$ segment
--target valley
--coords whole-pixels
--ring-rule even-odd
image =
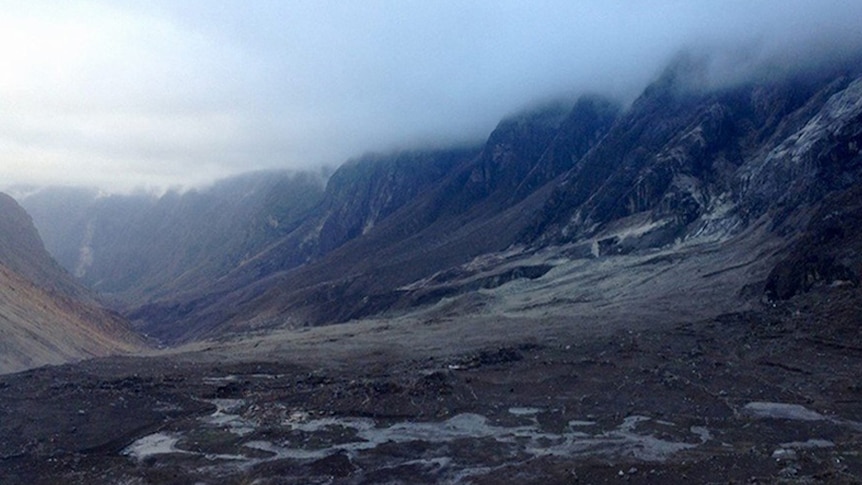
[[[126,195],[48,187],[5,198],[0,241],[0,358],[0,475],[3,483],[179,483],[271,484],[348,483],[858,483],[862,474],[862,334],[858,331],[862,309],[862,72],[858,61],[715,86],[706,83],[710,60],[680,54],[629,107],[595,95],[539,105],[503,119],[482,144],[365,154],[328,173],[273,171],[251,173],[185,191]]]

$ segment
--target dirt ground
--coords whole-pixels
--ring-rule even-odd
[[[862,335],[859,331],[862,297],[858,288],[824,288],[790,301],[652,329],[618,329],[594,333],[554,331],[537,338],[525,331],[496,336],[489,345],[453,345],[451,352],[427,346],[412,352],[404,347],[355,345],[347,356],[325,352],[358,331],[349,326],[305,333],[331,342],[319,347],[318,366],[311,352],[267,358],[272,352],[229,351],[233,343],[160,356],[102,359],[0,377],[0,472],[3,484],[106,483],[260,483],[818,483],[861,483],[862,475]],[[385,337],[387,329],[379,325],[368,327]]]

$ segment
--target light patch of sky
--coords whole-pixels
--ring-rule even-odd
[[[753,67],[775,57],[789,64],[860,48],[862,2],[846,0],[784,0],[697,2],[678,0],[579,0],[516,1],[392,0],[339,1],[128,0],[0,1],[0,162],[0,184],[93,184],[112,190],[130,190],[136,186],[197,184],[242,171],[270,168],[298,169],[337,164],[364,151],[482,140],[503,116],[542,99],[597,91],[630,102],[682,47],[729,51],[716,59],[713,78],[716,82],[743,77]]]

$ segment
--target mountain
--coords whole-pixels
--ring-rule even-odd
[[[483,144],[369,154],[350,160],[328,177],[278,172],[248,174],[194,192],[123,196],[51,189],[26,197],[53,250],[92,288],[101,290],[136,328],[168,344],[189,344],[144,356],[103,359],[0,377],[0,473],[5,483],[320,482],[368,483],[669,482],[857,483],[862,473],[859,446],[862,357],[862,291],[862,61],[818,70],[770,72],[720,85],[711,80],[709,60],[682,55],[628,107],[597,96],[533,107],[502,120]],[[0,355],[7,370],[103,352],[113,315],[81,302],[93,298],[47,258],[25,213],[0,198]]]
[[[183,307],[152,305],[133,316],[195,329],[193,335],[259,326],[295,326],[333,323],[423,304],[520,277],[538,277],[554,263],[512,265],[510,258],[496,257],[510,265],[476,271],[477,262],[515,249],[526,257],[545,248],[557,248],[555,254],[569,258],[594,258],[655,250],[679,244],[718,243],[756,234],[759,247],[788,247],[809,232],[807,224],[833,197],[840,198],[860,180],[860,128],[862,80],[858,64],[818,73],[804,72],[707,89],[697,83],[704,64],[685,57],[673,65],[624,112],[613,108],[614,104],[594,98],[580,100],[567,115],[555,109],[529,113],[500,123],[479,154],[454,166],[449,174],[371,229],[320,259],[294,268],[278,269],[242,284],[223,288],[216,298],[200,297]],[[840,264],[849,271],[811,272],[825,283],[858,280],[859,261],[852,259]],[[764,288],[764,279],[739,280],[736,291],[754,287]],[[780,257],[782,250],[761,257]]]
[[[862,270],[862,188],[856,185],[848,189],[827,196],[811,216],[803,232],[781,255],[781,260],[774,266],[765,283],[765,295],[772,300],[786,300],[820,286],[835,286],[846,285],[858,287]]]
[[[381,293],[380,300],[393,300],[393,289],[426,276],[442,268],[464,263],[480,254],[505,249],[528,220],[524,207],[539,208],[525,182],[531,182],[540,189],[560,174],[579,156],[589,150],[609,127],[619,109],[612,102],[588,96],[567,109],[557,102],[503,120],[480,149],[435,150],[370,156],[342,165],[328,182],[324,201],[298,230],[253,260],[258,264],[239,269],[192,300],[164,299],[128,312],[148,333],[172,340],[194,338],[222,331],[215,328],[244,317],[245,305],[259,296],[279,299],[278,309],[265,312],[283,315],[281,308],[290,306],[295,316],[286,317],[291,325],[320,324],[369,314],[381,308],[378,302],[368,304],[368,294]],[[282,298],[264,294],[269,286],[283,284],[295,290],[292,295]],[[316,259],[305,256],[309,244],[319,255]],[[330,288],[323,300],[316,290],[321,288]],[[322,312],[313,316],[305,314],[311,307]],[[385,210],[377,210],[380,200],[388,201]],[[268,327],[265,317],[256,319]]]
[[[524,239],[546,244],[595,237],[613,238],[614,251],[669,244],[677,239],[712,233],[721,235],[734,228],[743,228],[768,212],[780,219],[799,209],[800,205],[818,203],[829,192],[846,189],[859,179],[858,153],[846,150],[857,134],[860,88],[857,72],[808,73],[769,82],[754,83],[704,92],[687,83],[703,66],[684,62],[671,68],[638,99],[627,115],[616,124],[605,143],[581,160],[555,189],[540,218]],[[630,218],[642,218],[640,223],[627,222],[616,234],[608,228]]]
[[[46,251],[35,228],[29,215],[18,205],[16,201],[6,194],[0,194],[0,236],[0,262],[10,271],[14,272],[35,284],[51,290],[76,296],[80,296],[84,294],[82,290],[66,272],[61,269]]]
[[[0,194],[0,336],[0,373],[13,372],[47,364],[57,364],[89,357],[136,351],[144,348],[144,342],[121,317],[100,307],[90,293],[74,281],[47,253],[29,216],[12,198],[5,194]]]
[[[321,202],[309,212],[301,225],[271,246],[236,269],[231,285],[235,285],[238,278],[250,283],[275,271],[283,271],[318,259],[347,242],[371,231],[374,227],[446,176],[458,163],[474,154],[476,150],[471,148],[454,148],[440,151],[402,152],[385,155],[371,154],[349,161],[335,171],[328,181]]]
[[[285,234],[290,233],[322,196],[323,182],[320,176],[312,173],[257,172],[226,179],[206,188],[182,193],[170,191],[163,195],[143,194],[100,196],[98,192],[86,189],[48,188],[22,198],[21,203],[31,213],[52,254],[83,283],[111,300],[120,307],[136,304],[162,295],[182,293],[214,281]]]
[[[503,119],[481,146],[371,154],[344,163],[325,183],[307,175],[269,175],[227,180],[207,190],[137,199],[131,196],[95,198],[78,214],[53,222],[41,214],[63,214],[57,203],[39,211],[39,197],[25,199],[40,225],[77,233],[50,239],[75,242],[74,248],[55,249],[90,287],[115,297],[118,307],[143,331],[169,343],[254,329],[328,324],[424,306],[522,279],[540,279],[564,261],[589,260],[679,248],[715,246],[722,255],[707,273],[724,271],[748,255],[729,251],[753,250],[772,271],[753,272],[733,283],[735,289],[723,298],[786,298],[819,284],[858,283],[859,264],[852,229],[837,231],[817,219],[854,220],[852,190],[860,179],[860,116],[862,112],[862,69],[858,62],[812,71],[785,71],[724,85],[709,85],[709,60],[682,54],[628,108],[597,96],[585,96],[572,103],[547,103]],[[829,201],[839,201],[848,213],[830,217]]]

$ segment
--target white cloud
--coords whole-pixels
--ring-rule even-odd
[[[677,0],[612,1],[580,0],[457,2],[453,0],[307,1],[236,1],[194,0],[33,2],[0,2],[0,149],[0,183],[93,183],[112,188],[198,182],[248,169],[336,164],[363,151],[413,143],[475,139],[485,136],[502,116],[539,98],[595,90],[631,100],[681,47],[734,47],[715,67],[717,78],[739,76],[770,58],[791,64],[859,48],[862,42],[857,20],[862,17],[862,2],[846,0],[783,0],[700,2]]]

